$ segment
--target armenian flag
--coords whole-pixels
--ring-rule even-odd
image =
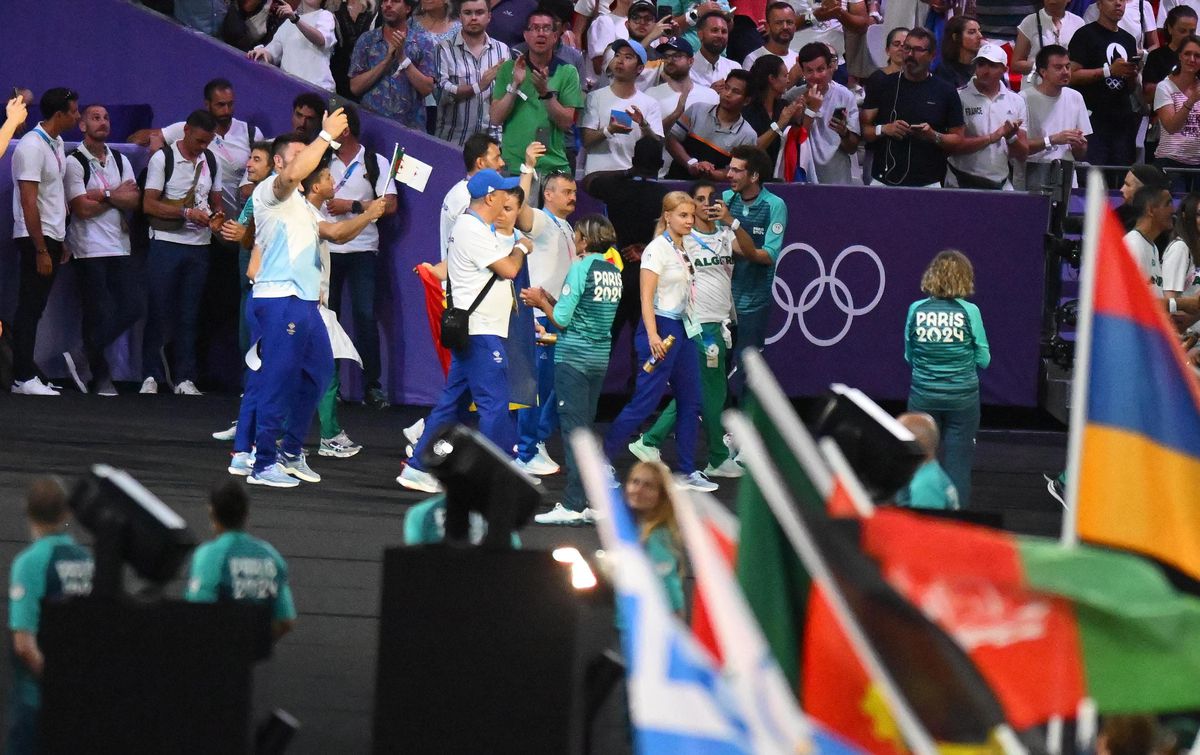
[[[1124,245],[1121,226],[1112,211],[1105,206],[1101,180],[1095,173],[1089,180],[1088,215],[1085,230],[1072,421],[1068,457],[1067,514],[1064,518],[1063,543],[1072,544],[1078,539],[1146,554],[1200,580],[1200,389],[1184,358],[1177,334],[1166,317],[1164,302],[1152,293],[1141,270]]]

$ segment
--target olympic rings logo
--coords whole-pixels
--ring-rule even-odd
[[[827,347],[836,345],[847,335],[855,317],[868,314],[878,305],[884,293],[886,279],[884,267],[878,255],[871,249],[862,245],[853,245],[840,252],[827,272],[821,255],[811,246],[805,243],[794,243],[784,249],[777,260],[777,273],[773,281],[773,295],[776,303],[788,314],[780,330],[765,341],[769,345],[783,338],[790,329],[793,317],[808,341],[816,346]],[[839,268],[843,261],[855,254],[864,254],[874,263],[878,272],[878,285],[873,297],[867,303],[857,306],[849,285],[838,277]],[[789,253],[800,249],[808,253],[816,263],[818,274],[805,285],[798,300],[794,298],[790,285],[778,275],[778,268]],[[814,308],[824,295],[827,288],[830,293],[833,303],[846,319],[840,330],[831,337],[825,338],[813,334],[805,320],[805,314]]]

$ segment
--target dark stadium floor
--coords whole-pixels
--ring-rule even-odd
[[[401,489],[394,481],[404,449],[400,429],[426,411],[412,406],[381,411],[343,404],[340,417],[351,436],[366,447],[360,455],[346,460],[315,457],[310,461],[325,481],[291,490],[252,488],[251,531],[271,541],[289,562],[299,616],[296,630],[278,645],[273,659],[259,669],[256,680],[256,717],[278,706],[298,717],[303,726],[289,753],[367,752],[370,740],[382,551],[401,542],[403,512],[424,497]],[[224,478],[229,445],[211,440],[210,433],[224,428],[236,413],[237,399],[230,396],[181,397],[124,395],[110,399],[66,393],[60,399],[0,395],[0,525],[0,556],[6,577],[9,563],[28,538],[22,511],[24,489],[32,475],[52,472],[71,478],[98,461],[126,469],[184,517],[199,537],[210,534],[203,504],[207,487]],[[1062,468],[1066,436],[1062,432],[1006,430],[982,432],[976,459],[973,505],[981,510],[1002,513],[1007,528],[1035,534],[1057,534],[1062,510],[1046,493],[1041,471]],[[522,534],[526,547],[543,548],[569,543],[594,550],[598,542],[592,529],[528,527]],[[0,701],[7,702],[11,670],[6,662],[0,675]],[[717,497],[729,503],[737,491],[735,481],[724,481]],[[545,479],[550,499],[563,487],[562,474]],[[556,438],[550,445],[551,455],[561,460],[561,446]],[[181,581],[171,587],[178,595]]]

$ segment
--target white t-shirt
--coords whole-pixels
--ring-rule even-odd
[[[321,240],[319,234],[319,215],[297,187],[281,200],[275,196],[275,183],[280,177],[273,174],[258,185],[251,196],[255,223],[255,242],[262,250],[260,268],[253,287],[253,298],[283,298],[294,296],[306,301],[319,301],[324,277],[321,256]]]
[[[209,148],[214,154],[221,168],[223,179],[221,189],[223,202],[227,216],[234,218],[244,204],[238,189],[250,183],[246,175],[246,165],[250,155],[252,142],[249,137],[249,127],[247,123],[234,118],[231,122],[229,129],[224,136],[215,133]],[[162,128],[163,143],[172,144],[184,138],[184,130],[185,122],[181,121]],[[256,127],[254,131],[254,142],[263,141],[262,131]]]
[[[102,213],[89,219],[73,216],[67,230],[67,245],[73,257],[82,259],[126,255],[130,254],[130,238],[120,210],[110,205]],[[88,189],[113,190],[125,181],[135,179],[129,159],[125,157],[119,165],[110,148],[104,148],[107,155],[103,167],[84,145],[80,144],[78,149],[89,162],[90,174],[86,187],[83,180],[83,166],[75,156],[68,157],[64,182],[67,202],[87,193]]]
[[[1167,16],[1170,10],[1179,5],[1185,5],[1195,10],[1200,16],[1200,0],[1160,0],[1158,14],[1156,20],[1156,27],[1165,29]]]
[[[145,188],[161,190],[161,199],[179,199],[185,197],[193,182],[197,165],[200,170],[196,185],[192,207],[209,211],[210,194],[214,185],[219,186],[223,183],[220,162],[216,161],[216,179],[209,174],[208,160],[202,152],[194,161],[187,160],[183,155],[178,141],[170,145],[174,163],[172,175],[164,190],[165,161],[164,150],[158,150],[150,158],[147,168]],[[150,230],[150,238],[189,245],[207,245],[211,239],[211,232],[207,225],[198,226],[186,221],[182,229],[175,231]]]
[[[840,149],[841,137],[830,125],[838,108],[846,109],[845,119],[847,127],[853,133],[860,133],[858,101],[853,92],[835,81],[831,81],[817,118],[815,118],[809,133],[809,143],[816,168],[817,183],[828,185],[847,185],[853,183],[850,155]]]
[[[568,222],[553,215],[545,209],[533,210],[533,219],[528,236],[533,242],[534,246],[527,259],[531,287],[539,287],[551,292],[561,291],[568,269],[575,259],[576,253],[574,232]]]
[[[1056,98],[1043,94],[1034,87],[1023,87],[1020,95],[1026,102],[1027,119],[1024,126],[1030,144],[1042,143],[1045,138],[1067,129],[1078,129],[1088,136],[1093,132],[1087,109],[1082,96],[1077,90],[1065,86]],[[1055,160],[1074,160],[1069,145],[1052,145],[1050,149],[1040,151],[1030,157],[1029,162],[1051,162]]]
[[[587,95],[584,113],[579,126],[602,131],[610,124],[612,110],[627,111],[635,105],[644,115],[647,129],[660,139],[664,138],[661,113],[657,100],[645,93],[637,91],[629,98],[618,97],[610,86],[593,91]],[[619,171],[631,168],[636,143],[646,131],[635,123],[630,133],[624,134],[619,133],[607,134],[602,141],[585,150],[584,175],[600,171]]]
[[[378,167],[378,176],[374,189],[370,184],[364,165],[366,154],[365,148],[361,147],[347,167],[335,153],[330,164],[330,170],[335,189],[335,198],[366,202],[381,197],[397,194],[395,183],[388,180],[391,163],[384,157],[376,153],[370,153]],[[376,223],[372,222],[355,238],[344,244],[330,243],[330,253],[343,253],[379,250],[379,233]],[[335,222],[355,218],[358,214],[352,212],[330,217]]]
[[[272,60],[284,71],[331,92],[336,87],[330,68],[330,58],[337,42],[335,17],[327,10],[320,9],[303,14],[300,20],[319,31],[325,43],[323,48],[318,48],[305,37],[296,24],[285,22],[278,29],[266,49]]]
[[[629,40],[629,34],[626,17],[606,13],[594,19],[588,29],[587,36],[587,56],[589,61],[596,57],[602,56],[610,44],[618,39]],[[590,69],[587,73],[591,74],[594,69]]]
[[[470,206],[470,196],[467,187],[467,179],[464,178],[453,186],[446,194],[440,212],[440,250],[441,260],[446,260],[449,236],[454,225],[458,218]]]
[[[43,236],[59,241],[65,238],[67,209],[63,183],[66,166],[66,154],[61,136],[52,138],[38,125],[21,137],[14,150],[12,160],[13,191],[14,239],[30,236],[20,204],[19,181],[32,181],[38,183],[37,203],[41,222]]]
[[[1157,297],[1163,297],[1163,277],[1157,250],[1153,243],[1135,229],[1130,231],[1125,235],[1124,240],[1129,251],[1142,270],[1146,274],[1148,283]]]
[[[990,97],[978,91],[974,77],[958,91],[963,108],[966,137],[989,135],[1007,121],[1026,121],[1026,107],[1024,98],[1001,85],[995,96]],[[1004,139],[973,153],[951,155],[948,159],[949,164],[963,172],[995,181],[1009,181],[1009,147]],[[946,187],[958,187],[958,181],[952,170],[947,170]]]
[[[1041,15],[1042,36],[1039,40],[1037,14],[1029,14],[1019,23],[1017,30],[1031,42],[1030,51],[1026,59],[1030,62],[1034,62],[1039,51],[1045,45],[1057,44],[1065,48],[1069,46],[1070,41],[1076,31],[1087,22],[1081,17],[1069,11],[1064,13],[1060,28],[1056,29],[1053,20],[1044,9],[1037,12]]]
[[[1125,7],[1123,16],[1117,27],[1126,31],[1135,38],[1138,48],[1142,48],[1146,34],[1155,31],[1158,26],[1152,5],[1146,0],[1142,0],[1140,11],[1137,1],[1128,2]],[[1099,7],[1094,3],[1085,10],[1083,17],[1086,24],[1097,21],[1099,17]],[[1143,13],[1145,21],[1144,30],[1141,23]]]
[[[447,269],[454,306],[464,310],[469,308],[494,273],[488,266],[510,255],[511,247],[503,248],[494,231],[475,214],[465,211],[455,223],[451,232],[447,257]],[[470,335],[494,335],[507,338],[511,311],[514,304],[511,282],[498,278],[480,304],[470,316],[468,331]]]
[[[611,15],[611,4],[604,0],[576,0],[573,8],[575,12],[585,17],[590,18],[597,16],[606,16]]]
[[[763,46],[746,55],[742,62],[742,67],[747,70],[750,70],[755,62],[760,58],[766,55],[775,55],[781,58],[789,71],[795,66],[798,60],[798,50],[790,49],[784,54],[780,55],[772,52],[764,46]]]
[[[654,311],[658,315],[677,320],[682,320],[687,309],[692,286],[692,281],[685,263],[684,253],[675,248],[663,235],[659,235],[646,246],[642,254],[641,269],[653,272],[659,276],[654,297]]]
[[[730,71],[743,68],[738,63],[725,57],[719,57],[715,64],[710,64],[703,54],[698,51],[694,57],[694,61],[690,71],[690,76],[695,83],[709,88],[716,82],[724,80]]]
[[[1192,256],[1185,242],[1180,238],[1174,238],[1164,251],[1162,259],[1162,287],[1164,291],[1186,292],[1194,286],[1200,273],[1200,269],[1193,264]]]
[[[684,239],[684,248],[694,267],[696,292],[695,311],[696,320],[701,323],[714,323],[730,319],[733,308],[731,285],[733,266],[733,250],[735,231],[719,225],[714,233],[708,234],[695,230]]]
[[[669,114],[673,112],[678,103],[679,95],[668,83],[664,82],[647,90],[646,94],[658,101],[660,114]],[[688,94],[685,103],[684,111],[696,104],[714,105],[719,104],[719,95],[709,86],[694,84]],[[659,174],[660,179],[665,177],[673,162],[673,158],[664,144],[663,153],[663,167]]]

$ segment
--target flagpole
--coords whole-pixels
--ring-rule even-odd
[[[722,415],[725,426],[730,429],[758,486],[785,534],[815,582],[824,593],[834,614],[871,678],[878,683],[906,743],[915,755],[937,755],[936,744],[910,707],[870,644],[833,579],[830,571],[802,519],[792,507],[791,496],[773,465],[760,437],[748,419],[737,410],[729,410]]]
[[[1079,499],[1081,459],[1084,428],[1086,423],[1091,354],[1095,283],[1101,229],[1107,202],[1106,191],[1101,171],[1093,167],[1088,174],[1084,230],[1081,259],[1080,294],[1076,331],[1069,425],[1067,464],[1065,486],[1066,495],[1061,540],[1062,546],[1071,547],[1078,545],[1077,516]]]
[[[833,477],[814,440],[799,418],[760,352],[753,349],[744,350],[740,357],[747,376],[747,384],[777,428],[789,449],[804,465],[817,492],[827,501],[833,490]]]
[[[818,446],[824,455],[833,473],[842,483],[858,516],[865,519],[873,516],[875,512],[875,507],[857,475],[845,457],[836,441],[830,437],[823,437],[818,442]]]

